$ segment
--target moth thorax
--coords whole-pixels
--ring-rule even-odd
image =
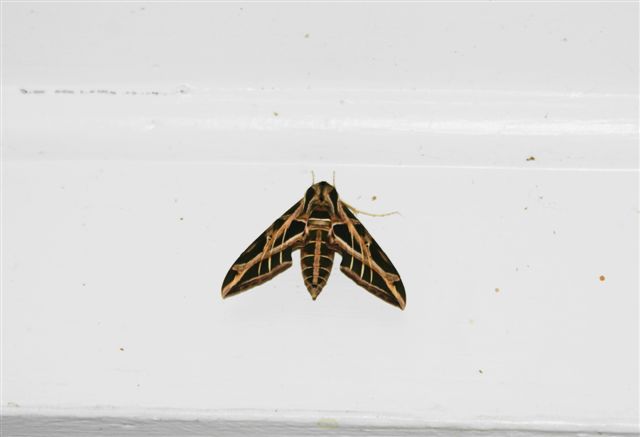
[[[317,229],[329,231],[331,227],[331,221],[326,219],[316,219],[310,218],[308,221],[308,229],[313,230]]]

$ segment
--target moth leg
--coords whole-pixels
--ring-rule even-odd
[[[399,211],[393,211],[385,213],[371,213],[364,211],[358,209],[345,202],[344,200],[341,200],[342,202],[343,203],[353,211],[358,214],[362,214],[374,217],[383,217],[393,215],[401,215]]]

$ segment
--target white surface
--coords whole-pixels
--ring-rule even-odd
[[[386,420],[377,415],[347,415],[337,412],[285,414],[275,415],[243,410],[239,412],[227,411],[213,413],[201,410],[182,412],[167,410],[129,410],[126,414],[110,409],[74,410],[72,415],[66,415],[64,410],[57,409],[46,411],[38,408],[36,416],[29,409],[21,415],[13,414],[3,417],[2,431],[5,436],[45,436],[49,437],[64,436],[135,436],[142,435],[165,436],[239,436],[254,435],[355,437],[366,436],[417,436],[440,437],[461,436],[470,437],[491,436],[548,437],[561,435],[587,437],[594,437],[604,435],[598,426],[588,427],[582,424],[576,429],[575,424],[557,423],[547,424],[527,423],[525,428],[519,428],[517,424],[507,422],[487,424],[477,421],[467,426],[454,425],[445,423],[423,423],[413,420]],[[628,437],[638,434],[609,427],[605,435],[613,437]]]
[[[510,423],[516,428],[637,431],[638,417],[638,4],[344,4],[121,4],[3,4],[3,88],[2,393],[3,415],[60,408],[63,416],[102,406],[131,412],[168,408],[228,416],[228,411],[260,411],[261,417],[368,417],[368,423],[443,423],[464,426]],[[351,204],[376,212],[399,209],[403,216],[362,219],[402,274],[408,297],[404,313],[377,300],[335,270],[320,298],[313,303],[303,285],[298,265],[257,289],[222,302],[218,288],[229,266],[250,241],[300,197],[310,183],[310,170],[328,180],[335,169],[339,193]]]

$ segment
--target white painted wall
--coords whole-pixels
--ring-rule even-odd
[[[2,5],[3,68],[2,137],[2,413],[8,416],[28,414],[171,416],[279,420],[362,421],[370,426],[390,423],[585,431],[638,432],[638,3],[319,4],[197,3],[6,3]],[[353,205],[374,212],[400,210],[401,216],[362,219],[401,272],[409,299],[404,313],[375,299],[336,270],[316,303],[310,300],[297,265],[261,287],[223,302],[218,291],[225,273],[240,252],[281,213],[300,198],[311,181],[310,170],[329,181],[334,170],[340,195]]]

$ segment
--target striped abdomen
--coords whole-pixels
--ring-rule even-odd
[[[333,263],[334,251],[329,248],[329,228],[322,227],[316,228],[312,226],[301,250],[301,260],[302,272],[305,284],[314,301],[328,280]]]

